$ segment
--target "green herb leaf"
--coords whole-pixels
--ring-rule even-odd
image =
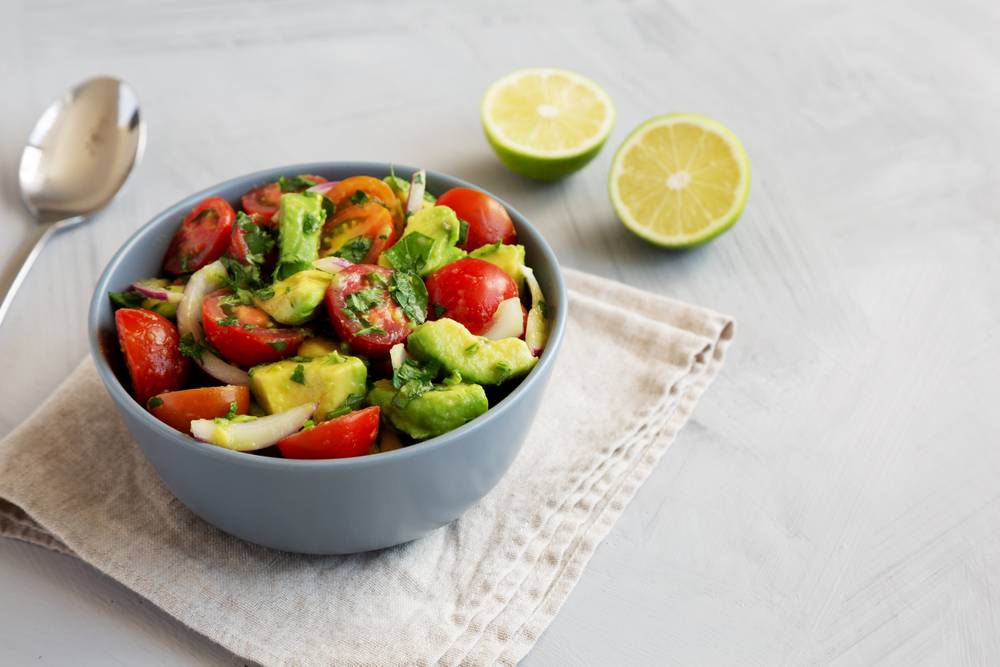
[[[304,175],[300,175],[290,178],[283,176],[279,177],[278,182],[282,192],[293,192],[307,189],[317,184],[317,181]]]
[[[303,234],[310,235],[314,233],[322,226],[323,222],[316,214],[308,213],[304,216],[303,223]]]
[[[392,277],[392,283],[389,289],[393,298],[410,320],[418,324],[423,323],[427,317],[428,294],[424,282],[418,275],[405,271],[396,271]]]
[[[422,364],[414,359],[407,359],[400,367],[394,370],[392,384],[399,390],[393,398],[393,405],[399,408],[403,408],[415,399],[434,388],[433,381],[440,372],[441,366],[439,362],[432,360]]]
[[[304,365],[300,363],[295,368],[290,378],[292,381],[303,385],[306,384],[304,372]]]
[[[235,400],[229,404],[229,408],[225,417],[226,420],[232,419],[236,416],[238,409],[238,404]]]
[[[386,331],[382,328],[376,325],[370,323],[366,323],[366,326],[351,335],[355,336],[359,336],[371,334],[382,335],[386,334]]]
[[[235,316],[230,316],[223,319],[220,319],[216,321],[219,326],[235,326],[239,324],[239,318]]]
[[[346,398],[343,404],[337,408],[327,412],[325,419],[328,420],[348,414],[354,410],[358,409],[365,400],[365,396],[362,394],[351,393]]]
[[[154,409],[163,405],[164,401],[158,396],[154,396],[149,399],[147,406],[150,409]]]
[[[247,259],[252,263],[258,265],[263,263],[265,255],[274,247],[275,239],[263,228],[254,223],[252,219],[245,213],[241,211],[237,213],[236,223],[243,234],[243,239],[246,244],[250,254]]]
[[[447,313],[447,309],[443,305],[436,303],[433,306],[435,318],[440,318]]]
[[[141,307],[144,300],[143,296],[137,292],[133,291],[126,291],[124,292],[109,292],[109,297],[113,304],[119,307],[132,308]]]
[[[403,237],[389,249],[384,252],[382,256],[396,269],[412,273],[419,274],[427,262],[435,242],[431,237],[419,232],[411,232]]]
[[[287,346],[287,342],[283,340],[276,340],[274,341],[269,341],[268,344],[273,348],[280,353],[284,351]]]
[[[351,239],[335,252],[334,256],[340,257],[356,264],[362,263],[371,248],[373,243],[372,239],[366,236],[358,236]]]
[[[180,339],[179,346],[179,350],[183,355],[200,362],[203,354],[208,349],[205,344],[195,340],[193,333],[187,333]]]
[[[362,205],[368,202],[370,198],[368,194],[361,190],[357,190],[350,198],[351,203],[357,205]]]
[[[510,377],[512,373],[512,369],[509,363],[505,361],[498,361],[495,365],[496,370],[500,372],[500,378],[499,382],[504,382]]]
[[[469,223],[459,217],[460,230],[458,240],[456,245],[460,247],[466,242],[468,234],[469,227]]]

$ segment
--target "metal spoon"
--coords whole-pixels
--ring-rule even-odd
[[[32,130],[20,160],[19,180],[22,199],[33,216],[47,226],[21,265],[0,305],[0,326],[9,311],[15,295],[48,240],[57,233],[84,223],[113,199],[141,158],[145,141],[145,125],[140,113],[137,96],[127,84],[115,78],[97,77],[84,82],[68,91],[45,110]]]

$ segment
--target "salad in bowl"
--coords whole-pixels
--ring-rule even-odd
[[[398,449],[447,433],[481,416],[532,371],[547,342],[553,314],[526,259],[510,215],[501,203],[479,190],[462,186],[431,194],[423,170],[411,177],[355,175],[332,181],[310,174],[289,174],[253,187],[235,203],[214,195],[199,201],[179,222],[163,259],[161,272],[111,293],[115,327],[133,398],[156,418],[206,445],[291,459],[342,459]]]

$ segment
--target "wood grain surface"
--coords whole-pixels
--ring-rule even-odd
[[[135,228],[178,198],[223,179],[276,164],[331,159],[369,159],[421,165],[472,180],[510,200],[547,235],[564,264],[734,314],[740,327],[723,374],[593,560],[566,605],[524,665],[1000,665],[1000,422],[996,325],[1000,324],[1000,122],[1000,5],[994,2],[505,2],[501,3],[167,2],[16,0],[3,3],[0,22],[0,285],[36,232],[17,196],[16,167],[22,143],[41,109],[65,87],[99,72],[120,75],[136,87],[150,128],[146,159],[120,198],[93,224],[55,239],[36,267],[0,335],[0,434],[21,422],[85,354],[85,310],[95,278],[113,251]],[[0,541],[0,665],[237,665],[242,663],[79,562],[11,541]],[[745,215],[733,230],[704,248],[680,254],[658,250],[631,236],[614,218],[605,190],[610,156],[629,130],[651,115],[672,111],[699,111],[726,122],[747,144],[755,175]],[[615,100],[619,117],[608,147],[585,171],[558,184],[534,184],[506,172],[490,152],[478,123],[479,96],[491,81],[517,66],[552,65],[577,69],[601,83]]]

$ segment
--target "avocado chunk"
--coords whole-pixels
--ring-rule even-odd
[[[320,357],[328,355],[332,352],[342,351],[340,347],[335,341],[322,337],[313,337],[307,339],[302,343],[297,352],[297,356],[308,357]]]
[[[368,401],[373,405],[378,405],[384,415],[394,427],[417,439],[423,439],[437,436],[459,427],[487,411],[488,401],[483,388],[476,384],[458,384],[437,386],[400,406],[394,401],[398,391],[389,380],[378,380],[368,395]]]
[[[421,210],[412,215],[407,222],[403,236],[389,249],[382,253],[379,260],[380,265],[414,273],[424,278],[443,266],[465,256],[465,252],[456,247],[462,226],[452,208],[441,206],[433,206]]]
[[[274,275],[275,280],[283,280],[298,272],[312,268],[312,264],[318,257],[320,235],[326,216],[323,204],[324,197],[319,193],[309,191],[300,193],[288,193],[281,196],[279,208],[279,230],[278,234],[279,258]]]
[[[493,244],[485,245],[468,253],[470,257],[482,259],[499,267],[513,279],[517,287],[519,293],[523,292],[524,284],[525,249],[523,245],[509,245],[498,242]]]
[[[255,299],[256,305],[277,321],[284,324],[295,325],[303,323],[312,317],[316,309],[322,302],[333,275],[317,269],[308,269],[296,273],[285,279],[274,282],[271,288],[274,294],[266,300]]]
[[[498,385],[508,380],[526,375],[534,366],[537,361],[527,344],[518,338],[507,338],[492,340],[472,334],[460,323],[448,317],[439,320],[426,322],[416,327],[406,341],[407,350],[420,361],[435,360],[448,372],[457,372],[466,381],[487,385]]]
[[[250,373],[250,387],[261,406],[270,414],[281,412],[304,403],[319,402],[313,418],[317,421],[326,420],[328,414],[348,403],[354,403],[366,393],[367,370],[361,359],[334,352],[322,357],[295,357],[270,364],[254,367]]]

